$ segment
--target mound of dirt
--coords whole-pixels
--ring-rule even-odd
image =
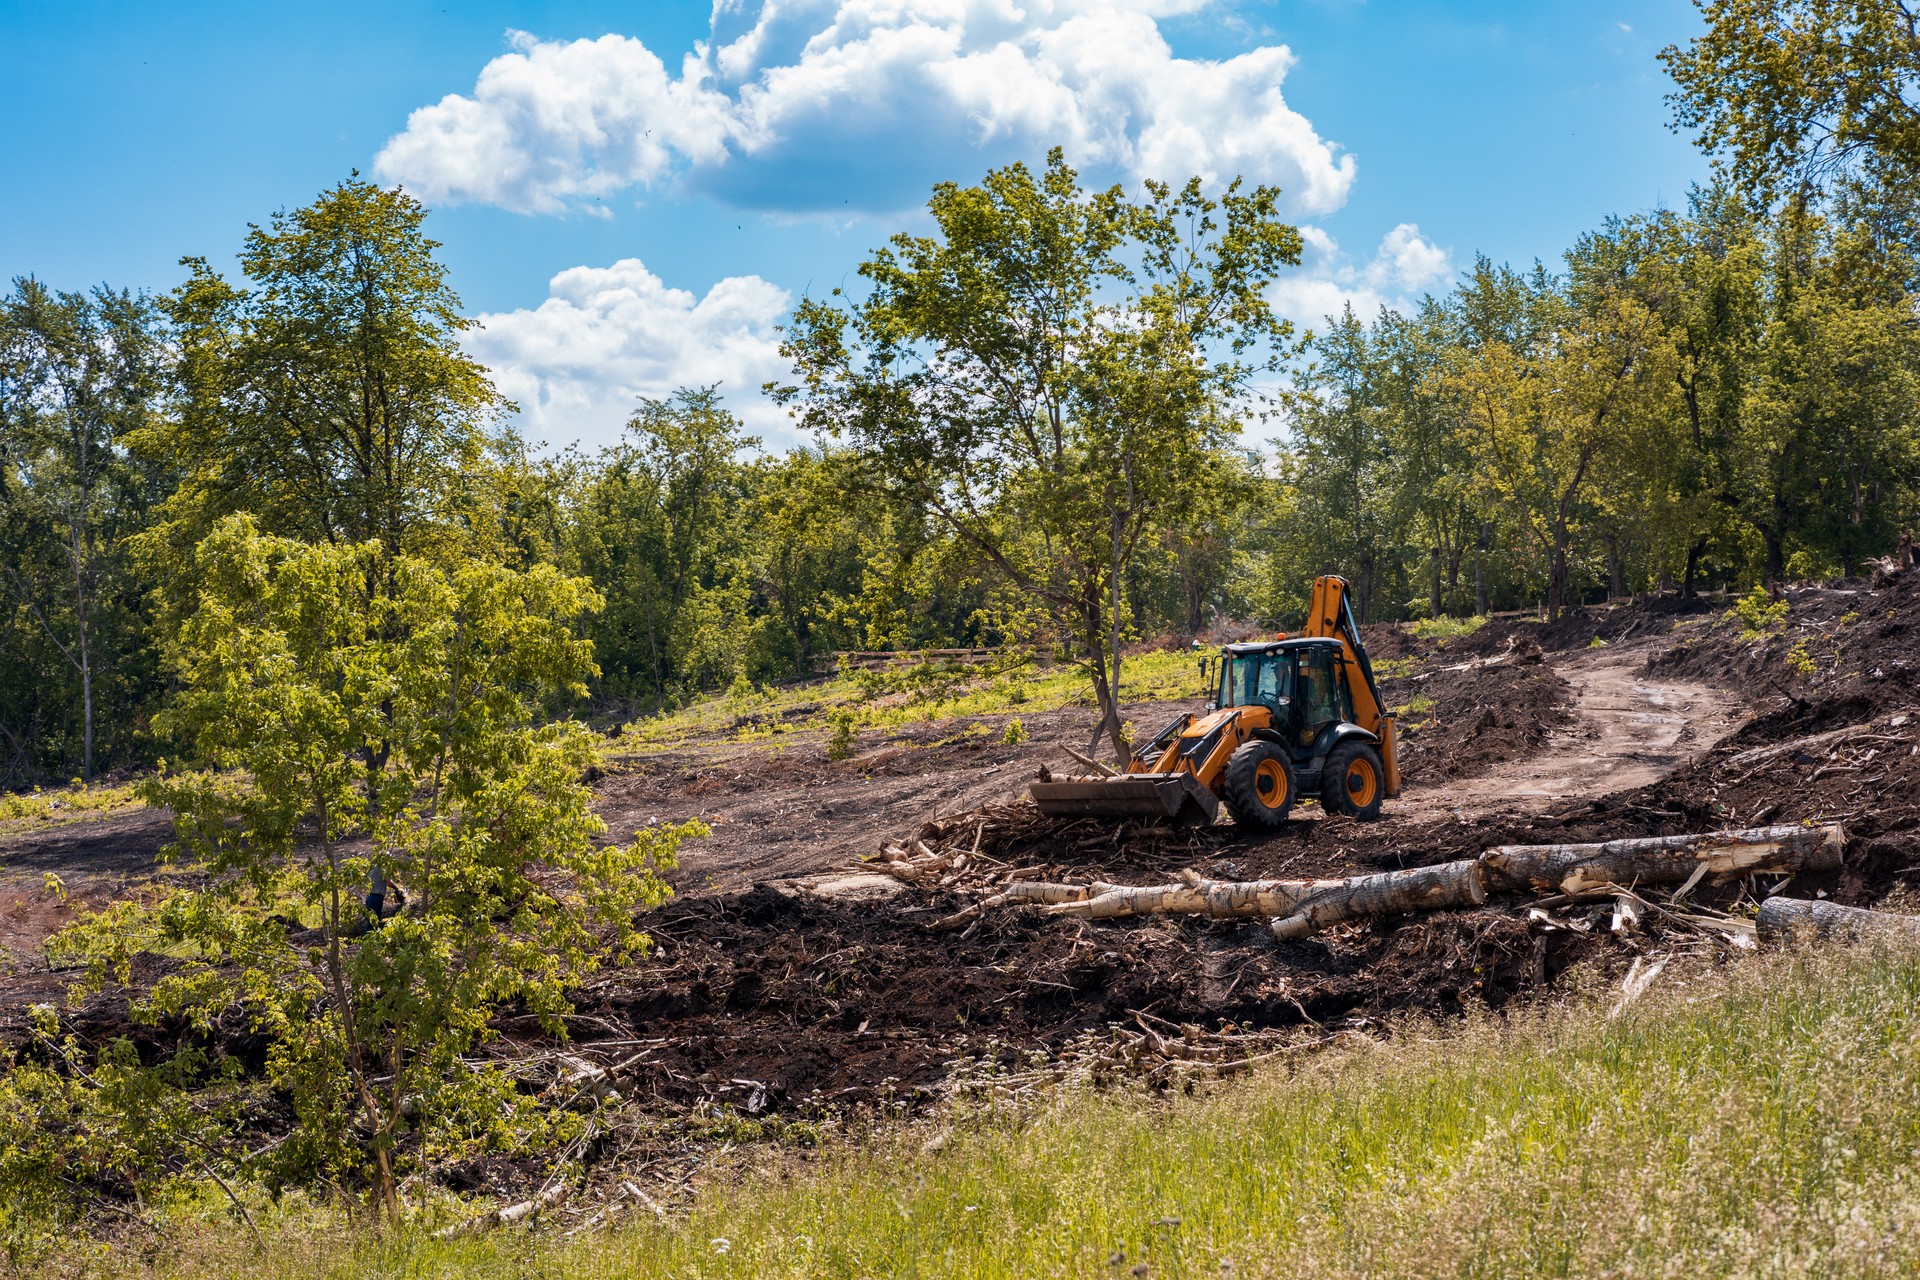
[[[1570,720],[1571,689],[1566,681],[1544,663],[1540,647],[1528,636],[1516,633],[1493,659],[1439,667],[1420,674],[1382,680],[1382,695],[1391,707],[1399,708],[1403,773],[1428,780],[1472,777],[1499,763],[1526,758],[1538,751],[1553,730]]]

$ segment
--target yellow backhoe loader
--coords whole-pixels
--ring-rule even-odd
[[[1299,636],[1225,646],[1218,657],[1218,683],[1206,714],[1184,714],[1134,752],[1126,771],[1106,777],[1039,781],[1031,784],[1031,795],[1042,812],[1059,816],[1098,815],[1212,821],[1223,802],[1238,823],[1266,829],[1285,823],[1296,800],[1314,796],[1325,810],[1367,820],[1377,816],[1383,800],[1401,792],[1393,718],[1382,704],[1342,577],[1325,576],[1315,581],[1307,623]]]

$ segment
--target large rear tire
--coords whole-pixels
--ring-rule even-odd
[[[1321,774],[1321,805],[1328,812],[1346,814],[1364,822],[1378,817],[1385,792],[1383,764],[1377,750],[1363,742],[1351,741],[1337,746],[1329,753]]]
[[[1266,740],[1255,739],[1240,746],[1231,755],[1224,771],[1222,797],[1237,823],[1259,829],[1276,829],[1287,821],[1296,795],[1290,762],[1283,748]]]

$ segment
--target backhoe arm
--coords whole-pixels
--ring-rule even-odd
[[[1348,583],[1341,577],[1328,575],[1315,579],[1304,636],[1339,639],[1341,646],[1341,660],[1346,669],[1347,685],[1354,706],[1355,722],[1379,737],[1387,797],[1398,797],[1401,788],[1394,720],[1384,705],[1350,604]]]

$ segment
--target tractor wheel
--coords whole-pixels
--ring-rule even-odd
[[[1323,809],[1331,813],[1343,813],[1360,820],[1371,820],[1378,816],[1384,796],[1384,771],[1381,759],[1376,750],[1364,742],[1346,742],[1329,752],[1321,774],[1321,801]]]
[[[1294,798],[1294,784],[1292,771],[1285,749],[1273,743],[1257,739],[1243,744],[1232,753],[1224,771],[1222,797],[1237,822],[1250,827],[1266,829],[1277,828],[1287,821]]]

